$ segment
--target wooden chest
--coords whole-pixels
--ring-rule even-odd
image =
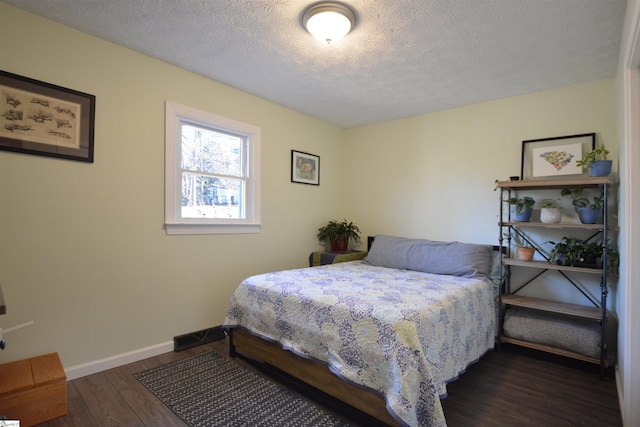
[[[0,365],[0,415],[10,419],[20,420],[20,427],[30,426],[67,414],[66,376],[57,352],[36,357]]]

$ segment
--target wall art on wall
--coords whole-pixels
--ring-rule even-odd
[[[291,152],[291,182],[313,185],[319,185],[320,163],[320,157],[315,155],[293,150]]]
[[[73,160],[92,163],[94,148],[95,96],[6,72],[0,70],[0,150]]]
[[[587,176],[582,167],[577,166],[576,162],[582,158],[583,154],[595,149],[595,133],[582,134],[522,141],[521,179],[550,179],[564,177],[572,177]]]

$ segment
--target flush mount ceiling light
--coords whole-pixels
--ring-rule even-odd
[[[311,5],[304,13],[302,19],[303,27],[317,39],[324,43],[330,44],[343,38],[354,26],[356,17],[354,11],[346,5],[336,2],[321,2]]]

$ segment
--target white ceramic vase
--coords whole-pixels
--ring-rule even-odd
[[[562,217],[560,208],[541,208],[541,213],[540,218],[541,222],[546,223],[559,223]]]

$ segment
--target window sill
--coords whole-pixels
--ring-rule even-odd
[[[236,224],[211,224],[189,223],[166,223],[165,227],[167,235],[201,235],[224,234],[246,234],[259,233],[261,229],[261,224],[252,224],[248,223]]]

